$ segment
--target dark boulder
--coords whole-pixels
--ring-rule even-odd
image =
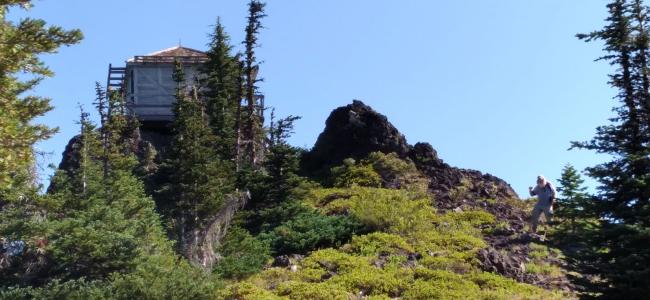
[[[327,119],[325,129],[319,136],[312,150],[305,154],[302,162],[304,169],[310,172],[316,172],[326,170],[333,166],[341,164],[344,159],[349,158],[359,159],[364,158],[372,152],[379,151],[386,153],[396,152],[400,157],[406,157],[410,150],[405,138],[388,120],[384,115],[378,113],[361,101],[355,99],[352,104],[335,109]]]

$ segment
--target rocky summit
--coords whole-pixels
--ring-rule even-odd
[[[363,159],[373,152],[396,153],[400,158],[412,160],[420,171],[430,179],[429,190],[436,195],[440,202],[441,208],[450,209],[476,198],[489,198],[496,199],[519,198],[507,182],[497,177],[474,170],[470,170],[451,167],[438,157],[436,150],[428,143],[417,143],[413,145],[408,144],[405,137],[386,117],[361,101],[355,99],[351,104],[334,109],[326,121],[325,128],[316,141],[314,146],[309,152],[305,153],[302,161],[303,169],[310,173],[315,174],[327,172],[332,166],[340,165],[345,158]],[[459,199],[461,189],[465,198]]]

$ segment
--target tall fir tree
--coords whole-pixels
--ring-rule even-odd
[[[246,33],[244,43],[245,47],[244,58],[244,94],[246,105],[243,111],[242,120],[242,141],[244,144],[244,160],[249,166],[254,167],[258,166],[263,155],[263,126],[264,120],[263,116],[264,108],[262,102],[258,100],[260,96],[256,83],[262,80],[258,78],[259,66],[255,52],[255,48],[259,47],[258,40],[259,31],[263,28],[261,19],[265,17],[264,8],[266,4],[258,0],[250,0],[249,7],[248,22],[245,31]]]
[[[16,195],[14,188],[30,183],[34,178],[31,170],[35,162],[33,145],[40,141],[48,138],[58,130],[41,124],[33,124],[33,120],[51,110],[48,98],[37,96],[24,96],[25,92],[32,90],[41,80],[54,74],[39,58],[40,54],[53,53],[60,47],[78,43],[83,38],[80,30],[65,30],[58,26],[48,26],[44,20],[27,18],[23,19],[16,23],[8,20],[6,15],[10,8],[21,7],[27,9],[32,6],[32,1],[22,0],[11,0],[0,2],[0,199],[6,200]],[[25,74],[33,78],[24,81]]]
[[[618,91],[616,98],[622,104],[615,108],[616,116],[610,119],[611,124],[597,128],[596,136],[589,142],[574,142],[572,146],[609,154],[613,160],[587,169],[588,174],[600,182],[597,206],[595,212],[602,222],[597,241],[609,250],[600,253],[601,275],[609,281],[608,295],[628,296],[633,298],[647,295],[650,291],[650,251],[648,247],[650,238],[650,141],[648,101],[649,89],[647,71],[647,10],[642,1],[615,0],[608,5],[609,15],[605,28],[588,34],[579,34],[578,37],[587,41],[603,40],[605,55],[599,59],[607,61],[616,69],[610,76],[610,85]]]
[[[219,153],[224,159],[235,160],[236,153],[237,131],[237,114],[242,98],[242,87],[240,82],[241,72],[239,61],[239,55],[232,55],[232,45],[230,45],[230,37],[226,32],[218,17],[214,31],[211,36],[210,49],[207,51],[208,61],[203,65],[202,72],[206,75],[203,84],[205,91],[203,95],[207,106],[206,111],[210,120],[210,125],[217,139]]]
[[[198,96],[196,87],[187,85],[182,64],[176,61],[173,77],[177,84],[176,101],[173,108],[175,116],[173,131],[172,145],[165,166],[171,176],[165,192],[169,195],[172,219],[180,243],[181,251],[189,258],[200,242],[199,232],[207,226],[211,220],[222,207],[226,194],[234,191],[232,170],[234,169],[231,163],[220,158],[216,146],[216,140],[208,121],[208,117],[205,111],[205,105]]]

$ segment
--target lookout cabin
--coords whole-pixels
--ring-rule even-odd
[[[176,46],[158,51],[145,55],[137,55],[127,60],[125,67],[115,67],[109,64],[107,90],[123,89],[127,106],[137,117],[142,123],[165,123],[173,120],[172,106],[175,100],[175,93],[176,85],[172,77],[175,60],[181,61],[184,68],[187,83],[192,85],[198,75],[200,66],[208,60],[206,53],[198,50],[180,46]]]

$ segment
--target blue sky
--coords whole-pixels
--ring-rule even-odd
[[[597,0],[476,0],[416,1],[362,0],[356,1],[270,0],[257,54],[263,61],[260,73],[265,79],[260,89],[279,115],[302,115],[291,141],[296,146],[311,147],[331,110],[359,98],[383,114],[413,143],[423,141],[431,143],[445,161],[452,165],[487,172],[507,180],[522,197],[539,173],[555,180],[564,164],[570,162],[580,169],[600,162],[607,158],[585,151],[567,151],[570,141],[589,139],[612,113],[614,91],[606,85],[609,65],[592,61],[601,54],[599,43],[587,44],[576,39],[575,34],[600,28],[606,15],[605,1]],[[55,109],[38,121],[60,128],[60,133],[37,147],[52,154],[42,160],[42,165],[58,163],[67,141],[78,132],[78,102],[91,109],[95,81],[105,82],[108,64],[121,65],[127,58],[178,45],[205,49],[211,27],[219,15],[239,49],[245,23],[246,1],[180,0],[137,1],[37,0],[27,15],[44,19],[50,23],[83,30],[86,38],[80,45],[62,49],[58,54],[42,57],[56,73],[55,77],[44,81],[33,93],[51,97]],[[12,10],[9,17],[15,19],[25,16],[25,12]],[[43,169],[44,179],[51,172]]]

